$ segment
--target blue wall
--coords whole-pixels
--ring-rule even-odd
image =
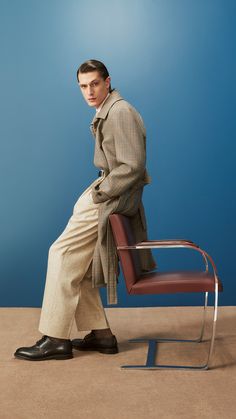
[[[1,151],[0,156],[1,201],[0,270],[1,291],[0,306],[41,306],[47,265],[48,248],[63,230],[79,195],[96,176],[97,172],[93,165],[93,140],[89,131],[89,125],[94,113],[84,102],[76,82],[76,71],[80,63],[89,58],[96,58],[105,62],[110,70],[113,86],[142,113],[147,129],[148,168],[153,180],[152,185],[146,187],[144,198],[151,239],[179,237],[192,239],[211,254],[226,288],[219,301],[224,305],[236,305],[235,256],[235,156],[235,55],[235,26],[236,2],[232,0],[118,0],[52,0],[48,1],[24,0],[0,0],[1,95],[0,124]],[[121,279],[118,287],[120,306],[182,305],[186,301],[183,295],[152,297],[128,297]],[[155,252],[161,269],[199,266],[200,258],[187,251],[166,251]],[[187,304],[199,304],[199,300],[193,295]]]

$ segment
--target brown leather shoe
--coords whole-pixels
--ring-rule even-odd
[[[34,361],[49,360],[53,359],[60,360],[69,359],[73,358],[72,345],[71,340],[57,339],[53,338],[51,340],[49,336],[44,335],[40,340],[36,342],[36,344],[30,347],[22,347],[18,348],[14,354],[15,357],[26,360]]]
[[[108,354],[114,354],[118,353],[118,347],[116,338],[113,334],[111,337],[102,338],[98,338],[96,337],[94,332],[92,331],[82,339],[73,339],[72,341],[72,345],[74,349],[84,351],[97,351],[101,353]]]

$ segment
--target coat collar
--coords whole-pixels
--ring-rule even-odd
[[[96,120],[99,119],[106,119],[108,113],[113,104],[118,101],[123,100],[123,99],[117,90],[114,89],[108,97],[106,101],[104,103],[101,109],[94,117],[91,124],[92,126]]]

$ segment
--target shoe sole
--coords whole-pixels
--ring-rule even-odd
[[[83,348],[77,347],[73,345],[73,349],[80,351],[95,351],[106,354],[115,354],[119,352],[118,349],[119,348],[97,348],[91,347]]]
[[[60,360],[71,359],[73,358],[73,354],[71,355],[63,355],[58,354],[60,355],[52,355],[47,357],[41,358],[29,358],[25,356],[21,355],[15,355],[14,354],[15,358],[27,360],[32,361],[36,361],[53,360],[51,359]]]

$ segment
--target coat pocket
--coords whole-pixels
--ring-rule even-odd
[[[137,214],[142,198],[142,188],[132,190],[132,188],[130,188],[118,198],[118,201],[115,212],[120,213],[124,215],[131,216]]]

